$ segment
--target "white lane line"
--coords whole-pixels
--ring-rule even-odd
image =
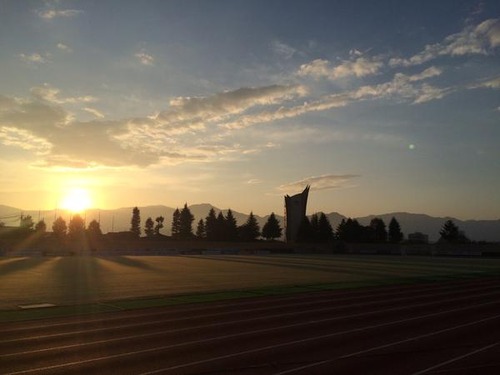
[[[0,355],[0,358],[4,358],[60,350],[65,350],[80,347],[103,344],[115,343],[117,342],[176,333],[231,325],[275,318],[327,311],[332,311],[337,310],[334,308],[324,308],[305,311],[276,314],[259,317],[236,320],[228,322],[222,322],[182,328],[159,331],[151,333],[137,334],[115,338],[99,340],[59,346],[5,354]],[[405,310],[421,307],[433,305],[445,302],[454,302],[462,300],[469,300],[471,297],[460,297],[451,299],[443,300],[403,306],[387,309],[382,309],[366,312],[321,319],[311,320],[304,322],[291,324],[284,326],[274,327],[270,329],[263,329],[262,332],[270,330],[276,330],[323,323],[346,319],[354,318],[382,313]],[[475,296],[481,297],[499,294],[500,292],[495,293],[486,293]],[[486,305],[500,303],[500,301],[487,302]],[[477,306],[482,306],[486,304],[474,305]],[[259,331],[251,331],[255,333]]]
[[[490,349],[500,344],[500,342],[496,342],[496,343],[480,348],[460,356],[451,359],[440,363],[412,374],[410,375],[420,375],[441,367],[458,361],[468,357],[479,353]]]
[[[155,312],[129,315],[117,317],[113,317],[107,316],[103,318],[93,319],[89,320],[65,322],[49,324],[43,324],[36,326],[30,325],[8,330],[0,330],[1,333],[7,333],[25,331],[31,331],[35,329],[41,329],[88,324],[104,322],[108,325],[111,321],[127,319],[132,319],[177,313],[188,313],[207,310],[224,308],[228,306],[234,306],[234,302],[213,304],[208,307],[205,305],[201,307],[187,308],[183,308],[182,310],[165,312]],[[337,302],[363,298],[376,296],[379,297],[406,294],[409,292],[400,290],[406,286],[396,285],[398,286],[384,286],[384,291],[380,292],[368,292],[365,290],[348,291],[348,294],[357,294],[353,296],[340,298],[334,300]],[[469,280],[443,286],[434,284],[422,286],[417,289],[410,290],[419,293],[424,293],[430,290],[456,290],[457,287],[465,283],[467,285]],[[490,289],[498,287],[497,281],[487,280],[489,281],[479,283],[479,286],[470,287],[466,289],[459,289],[462,291],[469,291],[480,289]],[[305,299],[309,296],[279,297],[279,301],[293,300],[298,299]],[[250,301],[238,303],[238,306],[261,304],[268,304],[268,302],[261,302]],[[311,304],[310,300],[305,302],[278,306],[281,308]],[[258,309],[247,309],[235,311],[235,313],[253,311],[258,311]],[[395,289],[399,291],[387,293],[387,291]],[[332,300],[331,298],[322,300],[326,302]],[[313,292],[316,293],[323,293],[323,291]],[[326,292],[337,292],[335,290]],[[192,318],[198,318],[201,316],[196,316]],[[201,317],[208,316],[203,314]],[[321,303],[317,301],[312,303]]]
[[[307,305],[314,305],[333,301],[330,299],[323,299],[321,300],[312,302],[287,304],[278,306],[256,308],[239,310],[235,312],[222,312],[189,317],[132,323],[91,329],[87,329],[35,336],[31,336],[4,340],[0,340],[0,344],[39,340],[51,338],[110,331],[124,328],[129,329],[153,325],[171,323],[177,323],[190,320],[204,318],[208,318],[245,313],[259,312],[278,309],[289,309],[295,307]],[[436,297],[446,295],[455,294],[465,292],[462,290],[451,292],[442,292],[423,295],[389,299],[340,306],[306,310],[303,312],[286,313],[281,315],[292,315],[311,312],[332,311],[350,308],[368,306],[375,304],[395,302],[407,300],[413,300]],[[498,289],[498,286],[492,286],[487,288],[481,287],[468,290],[470,292],[478,290]],[[352,297],[338,300],[334,302],[343,302],[354,299],[359,299],[359,297]],[[388,295],[395,295],[406,294],[406,292],[397,292]],[[488,293],[484,294],[476,294],[475,297],[480,296],[489,295],[493,293]],[[274,314],[269,317],[275,317]],[[447,301],[453,301],[453,299]]]
[[[473,306],[469,306],[432,313],[414,317],[347,330],[288,342],[244,351],[221,356],[174,366],[145,373],[143,374],[153,374],[169,370],[192,366],[198,364],[212,362],[220,359],[224,359],[262,351],[282,347],[348,334],[361,332],[372,329],[389,326],[416,320],[467,310],[474,308],[500,303],[499,300],[494,302],[489,302]],[[48,366],[7,373],[3,375],[17,375],[57,369],[114,359],[139,355],[192,345],[202,344],[245,336],[264,333],[282,329],[297,327],[312,324],[309,322],[290,325],[257,330],[214,337],[208,339],[196,340],[180,343],[116,354],[100,357]],[[499,318],[500,314],[492,317],[471,323],[466,323],[469,325],[478,323],[487,320]]]
[[[355,357],[359,355],[401,344],[426,338],[443,333],[449,332],[458,329],[500,318],[499,314],[494,316],[448,328],[417,336],[378,346],[330,359],[321,361],[295,368],[276,373],[273,375],[281,375],[288,374],[308,369],[337,361],[343,359]],[[485,347],[468,354],[427,369],[413,374],[412,375],[422,374],[430,370],[455,361],[497,345],[498,343]]]

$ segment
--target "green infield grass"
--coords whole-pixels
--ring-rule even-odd
[[[0,258],[0,321],[39,318],[72,314],[92,313],[172,305],[183,303],[195,303],[236,298],[393,284],[500,275],[500,260],[494,259],[405,256],[301,255],[275,255],[255,256],[233,255],[215,255],[211,256],[149,256]],[[49,304],[55,307],[29,308],[37,304]]]

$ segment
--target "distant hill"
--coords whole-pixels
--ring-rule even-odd
[[[383,219],[387,227],[392,217],[396,218],[400,224],[405,237],[410,233],[417,232],[426,233],[431,241],[439,240],[439,232],[446,220],[451,219],[465,232],[466,236],[472,240],[481,241],[500,242],[500,220],[468,220],[464,221],[448,217],[434,217],[427,215],[402,212],[394,212],[385,214],[364,216],[356,219],[363,225],[368,225],[373,218],[377,217]],[[94,209],[88,210],[85,214],[86,221],[96,220],[100,221],[103,232],[129,231],[133,206],[110,210],[102,210]],[[50,231],[56,217],[62,216],[68,223],[72,214],[63,210],[47,210],[43,211],[25,210],[0,204],[0,221],[9,226],[18,226],[20,214],[31,215],[36,223],[40,219],[44,219]],[[174,208],[161,205],[151,206],[139,207],[141,219],[141,229],[148,217],[155,218],[162,215],[165,219],[164,227],[160,232],[169,236]],[[225,216],[227,209],[221,209],[207,203],[188,206],[195,217],[193,224],[193,231],[195,231],[197,223],[200,219],[205,219],[210,209],[213,208],[217,215],[221,210]],[[334,230],[342,220],[348,218],[336,212],[326,214]],[[249,215],[232,210],[238,225],[244,224]],[[268,215],[264,216],[255,216],[261,228],[268,219]],[[275,215],[283,227],[284,223],[283,216]]]

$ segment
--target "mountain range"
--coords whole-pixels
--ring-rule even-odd
[[[364,216],[357,218],[361,225],[368,225],[373,217],[381,218],[388,225],[392,217],[396,218],[400,224],[402,230],[406,238],[409,233],[420,232],[427,234],[431,242],[439,239],[439,233],[445,221],[451,219],[465,234],[469,239],[477,241],[500,242],[500,220],[461,220],[449,217],[434,217],[427,215],[402,212],[394,212],[385,214]],[[87,222],[98,220],[104,233],[109,232],[129,231],[132,212],[132,207],[127,207],[111,210],[89,209],[83,215]],[[0,204],[0,221],[7,226],[19,226],[20,215],[31,215],[35,223],[42,219],[46,222],[49,231],[52,226],[53,221],[60,216],[68,223],[72,215],[69,211],[61,210],[45,210],[41,211],[25,210]],[[165,218],[164,227],[160,232],[169,236],[174,208],[161,205],[150,206],[140,207],[141,227],[148,217],[155,218],[161,216]],[[209,204],[196,204],[188,207],[194,216],[193,228],[195,232],[197,222],[201,219],[205,219],[210,209],[213,208],[217,214],[221,211],[226,215],[227,209],[220,209]],[[326,214],[334,230],[342,220],[348,218],[336,212]],[[233,210],[233,214],[240,226],[248,219],[248,214],[238,212]],[[265,224],[270,215],[262,216],[254,215],[261,227]],[[276,215],[283,227],[283,215]]]

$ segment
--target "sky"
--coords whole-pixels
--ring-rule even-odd
[[[152,205],[180,206],[208,202],[218,207],[259,214],[283,213],[284,194],[292,195],[311,185],[307,213],[335,211],[351,217],[402,211],[463,219],[500,219],[500,1],[356,1],[232,0],[224,1],[162,0],[136,1],[116,0],[56,1],[0,0],[0,203],[24,209],[50,209],[59,207],[71,191],[85,190],[92,206],[104,209]]]

